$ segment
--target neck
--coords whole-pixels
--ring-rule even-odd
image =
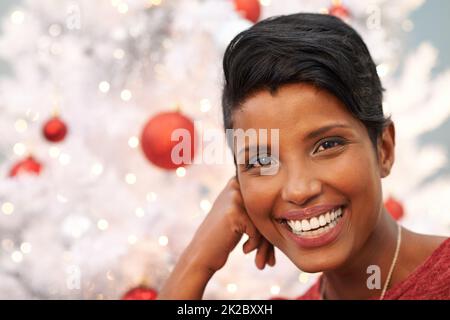
[[[325,295],[327,299],[367,299],[373,297],[381,296],[382,289],[386,282],[389,270],[391,266],[397,245],[397,224],[386,210],[383,208],[374,230],[366,241],[356,254],[351,258],[349,263],[335,270],[324,272],[322,285],[324,285],[325,291]],[[381,277],[380,288],[369,289],[367,283],[368,279],[373,273],[373,271],[368,273],[368,267],[372,265],[378,266],[381,273]]]

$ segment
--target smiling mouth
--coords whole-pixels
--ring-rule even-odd
[[[341,206],[332,210],[309,219],[297,220],[292,220],[282,219],[281,223],[286,225],[290,232],[291,232],[298,236],[305,237],[317,237],[329,232],[337,225],[340,220],[344,215],[344,206]]]

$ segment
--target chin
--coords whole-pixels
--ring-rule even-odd
[[[296,265],[298,269],[308,273],[316,273],[329,271],[336,270],[341,268],[349,262],[350,256],[350,250],[346,250],[343,248],[329,248],[329,250],[318,250],[315,252],[312,251],[308,253],[302,252],[295,252],[285,253],[288,258]]]

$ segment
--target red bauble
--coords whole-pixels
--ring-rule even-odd
[[[122,300],[155,300],[157,297],[158,292],[155,289],[142,286],[140,287],[134,288],[130,290],[122,296]]]
[[[384,205],[387,210],[395,220],[400,220],[404,215],[404,210],[402,204],[394,198],[393,197],[389,197],[385,202]]]
[[[350,17],[350,13],[348,9],[344,6],[341,4],[333,4],[328,10],[329,14],[337,17],[343,20],[345,20],[349,18]]]
[[[245,18],[255,23],[257,22],[260,16],[261,12],[261,8],[259,0],[233,0],[235,8],[235,10],[239,13]]]
[[[183,138],[173,141],[171,140],[172,132],[177,129],[183,129],[187,130],[190,136],[190,150],[189,163],[192,163],[195,154],[196,136],[193,122],[188,118],[176,110],[175,112],[165,112],[157,114],[146,123],[141,134],[141,146],[145,156],[153,164],[161,168],[169,170],[173,170],[179,167],[186,165],[185,163],[178,164],[173,161],[171,156],[172,150],[176,145],[184,143]],[[183,157],[183,150],[176,153]]]
[[[31,155],[26,158],[20,161],[13,166],[10,171],[9,174],[10,177],[14,177],[18,175],[25,174],[33,174],[37,175],[41,172],[42,166],[39,162],[35,160],[33,156],[32,157]]]
[[[290,299],[285,297],[279,296],[272,296],[274,297],[270,297],[269,300],[288,300]]]
[[[67,126],[64,121],[59,118],[60,117],[55,116],[47,121],[44,125],[43,128],[43,134],[46,139],[51,142],[58,142],[62,141],[65,137],[67,133]]]

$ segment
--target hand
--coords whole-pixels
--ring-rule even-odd
[[[239,242],[244,232],[250,237],[243,245],[243,251],[246,255],[256,249],[255,264],[260,269],[264,269],[266,264],[273,266],[275,265],[275,257],[273,245],[264,238],[255,227],[245,209],[238,181],[234,176],[221,192],[215,201],[211,210],[196,232],[188,248],[189,256],[194,259],[197,265],[204,267],[213,272],[216,272],[224,266],[230,253]]]

